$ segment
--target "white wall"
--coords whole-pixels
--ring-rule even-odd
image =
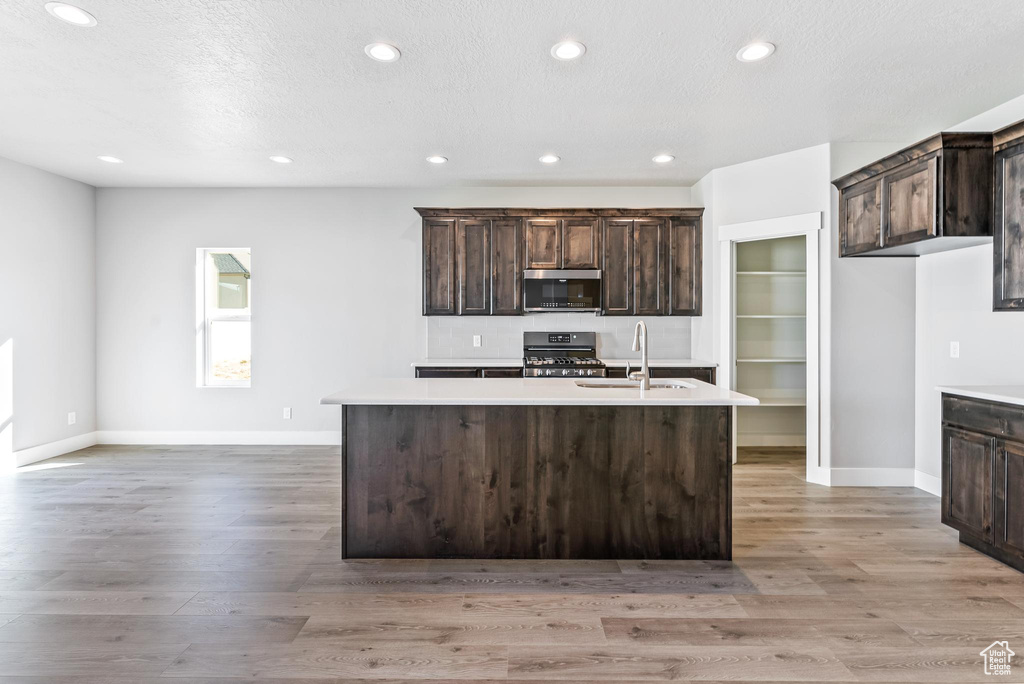
[[[693,323],[693,356],[704,356],[720,347],[717,319],[723,309],[713,268],[720,262],[719,226],[820,211],[824,222],[819,245],[820,293],[820,360],[821,422],[820,465],[833,468],[908,468],[913,465],[914,433],[914,260],[838,260],[836,245],[836,196],[830,180],[900,145],[849,145],[821,145],[712,171],[693,188],[694,201],[707,207],[705,227],[705,317]]]
[[[95,428],[95,349],[95,199],[93,187],[0,158],[0,347],[8,343],[13,351],[13,419],[0,414],[0,431],[8,424],[14,452],[94,432]],[[66,415],[73,410],[78,415],[76,424],[69,427]],[[6,374],[0,369],[0,383],[7,384]],[[11,387],[0,387],[0,393],[8,393]]]
[[[1024,384],[1024,364],[1021,359],[1024,342],[1024,312],[992,312],[993,251],[991,244],[921,257],[918,261],[916,284],[917,292],[917,356],[915,468],[936,479],[941,475],[940,421],[941,413],[937,385]],[[992,131],[1024,119],[1024,95],[953,127],[961,131]],[[960,341],[960,359],[949,359],[949,341]]]
[[[426,320],[421,314],[421,224],[413,206],[690,206],[688,188],[508,188],[390,189],[98,189],[98,403],[100,428],[105,432],[244,431],[302,431],[318,435],[339,430],[338,408],[318,406],[318,400],[354,378],[411,375],[410,363],[426,353]],[[253,376],[251,389],[199,389],[195,387],[194,302],[194,253],[203,246],[252,248]],[[293,407],[293,420],[282,420],[282,407]]]

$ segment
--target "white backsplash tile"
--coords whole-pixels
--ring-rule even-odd
[[[535,314],[523,316],[493,317],[427,317],[427,358],[519,358],[522,352],[522,339],[524,330],[561,331],[595,331],[598,337],[598,356],[606,358],[630,358],[636,354],[630,350],[636,321],[645,320],[649,333],[649,352],[652,358],[689,358],[691,354],[691,319],[684,317],[633,317],[599,316],[591,314]],[[481,335],[482,347],[472,347],[472,335]]]

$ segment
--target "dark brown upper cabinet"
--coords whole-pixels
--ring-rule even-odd
[[[562,269],[562,238],[561,221],[557,219],[537,218],[526,219],[525,239],[526,247],[526,269]]]
[[[941,133],[833,181],[839,192],[839,253],[841,257],[864,255],[887,256],[913,256],[985,243],[992,235],[992,133]]]
[[[634,221],[633,226],[634,256],[633,282],[634,298],[634,313],[638,315],[661,315],[667,312],[667,289],[666,282],[669,245],[665,219],[643,219]]]
[[[458,219],[456,230],[456,267],[458,283],[457,298],[457,314],[462,315],[489,315],[491,311],[491,300],[492,262],[491,244],[492,228],[490,220],[472,219]]]
[[[669,219],[668,248],[667,303],[669,315],[700,316],[702,311],[702,226],[700,218]]]
[[[547,218],[528,218],[526,222],[525,240],[526,244],[526,269],[599,269],[600,251],[600,218],[575,218],[569,219]]]
[[[528,269],[602,269],[602,313],[613,315],[670,315],[697,316],[701,314],[702,246],[702,208],[646,209],[616,209],[416,208],[423,218],[423,291],[425,315],[522,315],[523,270]]]
[[[993,307],[994,311],[1015,311],[1024,310],[1024,210],[1024,121],[994,133],[994,209],[993,224],[994,252]]]
[[[600,242],[601,232],[599,218],[578,218],[576,219],[563,219],[561,228],[562,238],[562,268],[569,269],[595,269],[600,268]]]
[[[423,251],[423,315],[450,315],[456,313],[455,244],[456,219],[446,219],[430,218],[423,221],[422,237]]]
[[[634,268],[634,257],[633,220],[606,219],[604,225],[602,271],[602,302],[603,312],[607,315],[633,315],[634,288],[633,284]]]
[[[522,295],[523,291],[523,273],[524,269],[522,223],[521,219],[496,219],[491,222],[491,256],[490,260],[491,276],[491,292],[492,304],[490,314],[495,315],[519,315],[523,313]]]

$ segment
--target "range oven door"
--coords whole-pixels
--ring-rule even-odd
[[[588,312],[599,312],[601,308],[601,270],[525,270],[524,275],[524,312],[563,312],[567,311]]]

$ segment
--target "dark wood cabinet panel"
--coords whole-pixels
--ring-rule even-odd
[[[496,315],[519,315],[523,313],[522,295],[523,289],[523,255],[522,222],[518,219],[497,219],[492,221],[491,234],[491,314]]]
[[[950,427],[944,427],[942,434],[942,461],[943,475],[942,504],[942,522],[989,544],[993,542],[992,513],[992,503],[994,455],[994,438]]]
[[[432,219],[424,221],[422,234],[423,248],[423,311],[425,315],[448,315],[456,313],[455,239],[455,219]]]
[[[562,268],[569,269],[596,269],[600,267],[600,220],[593,218],[584,218],[580,219],[562,219]]]
[[[1024,444],[999,441],[997,445],[995,468],[994,501],[994,530],[995,546],[1024,560]]]
[[[711,406],[660,407],[604,406],[344,406],[346,433],[342,449],[343,479],[343,556],[347,558],[596,558],[731,559],[731,408]]]
[[[1024,137],[1014,137],[1004,146],[997,148],[994,160],[995,173],[994,234],[994,280],[993,309],[997,311],[1007,311],[1024,310]],[[1015,136],[1024,136],[1024,124],[1018,124],[1015,128]]]
[[[634,257],[633,310],[635,315],[660,315],[667,312],[665,275],[667,270],[668,241],[665,221],[660,219],[643,219],[634,221],[633,229],[634,245]]]
[[[606,315],[632,315],[634,288],[633,282],[634,262],[633,220],[609,219],[604,224],[602,268],[603,310]]]
[[[981,244],[992,234],[992,177],[993,133],[941,133],[833,181],[839,192],[839,256],[869,255],[888,256],[913,256]]]
[[[681,220],[672,219],[669,224],[667,292],[668,315],[701,316],[702,310],[702,230],[700,221],[691,219]]]
[[[882,246],[881,235],[881,182],[876,179],[870,179],[840,194],[840,256],[847,256],[877,249]]]
[[[702,209],[635,209],[632,217],[623,209],[539,209],[483,208],[457,209],[417,208],[423,218],[423,315],[523,315],[523,271],[529,269],[602,269],[602,313],[609,315],[667,315],[700,316],[702,301]]]
[[[457,223],[456,267],[459,285],[458,290],[457,309],[458,315],[486,315],[491,313],[491,222],[487,220],[469,219],[459,219]]]
[[[712,367],[657,367],[650,369],[652,378],[658,378],[667,379],[671,378],[682,379],[692,378],[713,384],[716,382],[716,369]],[[618,379],[626,378],[626,367],[608,367],[606,377]],[[630,372],[639,370],[639,360],[635,365],[631,365]]]
[[[562,268],[562,235],[560,219],[531,218],[526,220],[525,237],[526,269],[557,269]]]
[[[936,196],[938,188],[938,174],[937,157],[934,153],[883,177],[883,194],[885,205],[882,215],[883,244],[887,246],[903,244],[935,236],[937,231]]]
[[[519,378],[523,377],[523,369],[520,367],[504,367],[488,368],[486,367],[481,369],[481,375],[485,378]]]
[[[481,369],[470,367],[439,367],[429,366],[421,367],[419,366],[415,368],[415,377],[420,378],[474,378],[481,377]]]

